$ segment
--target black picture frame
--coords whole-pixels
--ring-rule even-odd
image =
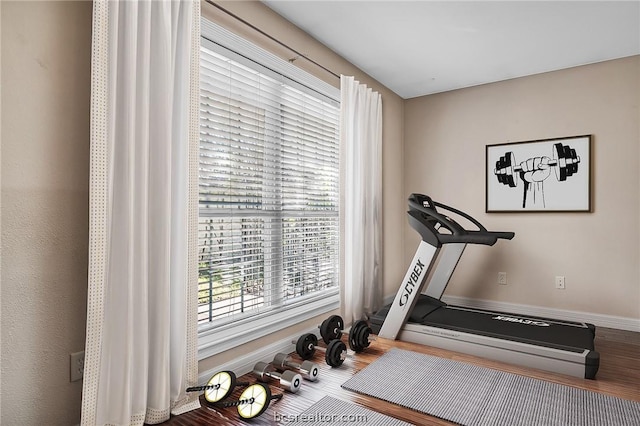
[[[485,209],[486,213],[505,212],[591,212],[591,166],[592,158],[591,153],[592,135],[575,136],[487,145],[485,154],[486,172],[486,205]]]

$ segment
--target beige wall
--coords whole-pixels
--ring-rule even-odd
[[[468,247],[446,293],[451,295],[640,319],[640,114],[640,56],[627,58],[412,99],[405,102],[404,189],[408,192],[423,192],[442,202],[468,212],[490,229],[516,231],[513,241],[501,242],[492,247]],[[549,213],[485,214],[485,145],[491,144],[578,135],[593,134],[592,213]],[[416,232],[405,224],[405,264],[409,262],[419,240]],[[554,275],[566,276],[566,290],[555,290]],[[507,271],[508,286],[496,285],[498,271]]]
[[[90,65],[92,2],[23,2],[1,1],[2,162],[1,171],[2,265],[1,269],[2,395],[0,424],[8,426],[39,425],[71,425],[79,422],[82,382],[69,382],[69,354],[84,349],[87,273]]]
[[[2,224],[1,299],[1,386],[0,424],[10,426],[73,424],[79,422],[82,382],[69,383],[69,354],[83,349],[85,337],[88,227],[89,121],[92,3],[88,2],[34,1],[2,1],[0,5],[1,25],[2,146],[1,173],[2,194],[0,200]],[[384,213],[386,262],[384,268],[385,288],[393,288],[403,274],[401,229],[404,218],[401,193],[397,190],[401,184],[403,100],[257,2],[240,2],[225,5],[236,13],[270,34],[299,49],[335,72],[351,75],[382,93],[384,121]],[[318,323],[318,318],[276,334],[201,362],[202,372],[272,341],[297,333]],[[339,79],[299,60],[297,64],[333,84],[339,84]],[[222,22],[238,28],[242,34],[257,41],[262,40],[255,33],[218,14]],[[288,59],[290,53],[272,44],[271,48]],[[210,6],[203,3],[205,13]]]
[[[316,61],[336,74],[354,75],[356,79],[381,93],[383,105],[383,238],[384,249],[383,272],[384,294],[391,292],[398,285],[405,271],[402,260],[403,234],[399,230],[403,228],[405,207],[403,191],[399,190],[402,186],[402,164],[403,100],[391,91],[278,15],[260,2],[250,1],[234,2],[218,2],[226,9],[275,38]],[[288,60],[297,55],[208,4],[203,2],[202,7],[203,16],[224,26],[259,45]],[[207,371],[242,354],[310,328],[318,324],[321,318],[319,317],[250,343],[241,347],[201,361],[199,366],[201,371]],[[339,88],[339,79],[318,67],[303,59],[296,59],[294,64]]]

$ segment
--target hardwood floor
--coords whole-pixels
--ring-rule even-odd
[[[293,416],[299,414],[327,394],[351,402],[414,424],[423,425],[449,425],[453,423],[391,404],[383,401],[344,390],[340,385],[391,348],[395,347],[455,360],[589,390],[640,402],[640,333],[601,328],[597,328],[595,341],[596,349],[600,354],[600,367],[595,380],[580,379],[563,375],[515,366],[472,356],[409,343],[379,339],[371,344],[366,351],[346,360],[340,368],[331,368],[325,364],[321,353],[317,352],[315,361],[320,365],[321,369],[318,382],[304,382],[303,386],[297,394],[285,393],[283,400],[273,402],[264,414],[248,423],[240,421],[235,407],[216,410],[208,408],[204,402],[201,408],[171,419],[163,424],[169,426],[189,426],[212,425],[230,426],[241,425],[276,425],[277,415]],[[273,394],[281,393],[275,382],[269,382]],[[254,383],[254,378],[248,375],[242,378]],[[237,399],[241,389],[237,389],[232,398]]]

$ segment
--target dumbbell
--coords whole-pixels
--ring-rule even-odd
[[[250,382],[238,382],[235,374],[231,371],[221,371],[214,374],[204,386],[188,387],[185,392],[203,391],[206,401],[213,403],[226,399],[233,391],[236,386],[248,386]]]
[[[287,370],[281,373],[277,372],[272,364],[264,362],[257,362],[253,369],[253,374],[257,376],[259,381],[266,382],[269,378],[279,380],[280,386],[292,393],[297,393],[300,389],[302,382],[302,377],[301,375],[290,370]]]
[[[271,363],[278,369],[283,370],[291,369],[296,370],[301,374],[304,379],[311,381],[316,381],[318,378],[319,369],[318,365],[312,362],[305,360],[300,364],[292,361],[291,357],[289,355],[282,353],[277,353]]]
[[[326,344],[335,339],[340,339],[342,334],[348,334],[349,347],[355,352],[361,352],[369,346],[370,342],[375,340],[375,338],[370,337],[372,330],[365,321],[359,320],[355,322],[348,333],[343,331],[343,327],[344,323],[342,318],[338,315],[332,315],[323,321],[319,327],[321,336],[323,340]]]
[[[556,143],[553,148],[552,159],[547,163],[554,169],[556,177],[558,181],[564,181],[578,171],[578,166],[580,159],[575,150],[566,145],[560,143]],[[499,182],[514,188],[518,185],[518,172],[523,171],[523,163],[516,164],[516,160],[513,152],[506,152],[505,155],[498,160],[494,172]]]
[[[296,344],[296,352],[302,359],[307,360],[313,357],[316,350],[325,352],[325,360],[328,365],[332,367],[339,367],[343,363],[347,356],[347,348],[343,341],[337,339],[330,341],[326,348],[317,346],[318,342],[316,335],[312,333],[302,335],[297,341],[292,341],[292,343]]]
[[[259,416],[265,412],[272,400],[282,400],[283,394],[272,395],[269,387],[259,383],[255,383],[255,384],[248,386],[241,394],[238,400],[234,401],[225,401],[212,403],[208,402],[207,405],[211,407],[237,407],[237,410],[240,417],[244,419],[251,419]]]

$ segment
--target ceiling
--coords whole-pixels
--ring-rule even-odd
[[[640,1],[310,1],[262,0],[266,5],[289,21],[293,23],[403,98],[409,98],[519,77],[640,54]]]

